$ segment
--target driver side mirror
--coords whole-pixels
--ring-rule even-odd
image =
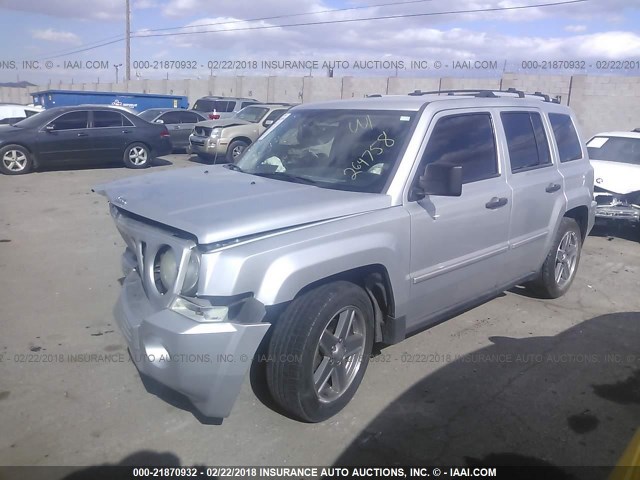
[[[447,196],[461,196],[462,190],[462,166],[432,163],[427,165],[423,175],[419,177],[418,184],[418,188],[414,189],[414,193],[421,199],[426,195]]]
[[[156,119],[154,123],[160,124],[164,124],[165,122],[161,119]]]
[[[274,123],[274,121],[272,120],[266,120],[263,123],[263,125],[264,127],[268,127]]]

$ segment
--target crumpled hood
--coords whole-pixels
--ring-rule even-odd
[[[198,122],[197,125],[198,126],[210,128],[214,128],[219,127],[217,128],[226,127],[232,125],[245,125],[253,123],[233,117],[229,117],[227,118],[223,118],[215,120],[209,120]]]
[[[107,197],[110,202],[122,209],[132,213],[195,235],[200,244],[209,244],[294,226],[391,207],[391,198],[387,195],[340,191],[260,177],[230,170],[220,165],[215,166],[187,168],[131,177],[94,187],[94,191]]]
[[[619,162],[596,160],[590,160],[594,170],[595,186],[602,188],[608,191],[620,194],[626,194],[640,190],[640,165],[635,165]]]

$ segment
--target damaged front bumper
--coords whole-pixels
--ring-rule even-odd
[[[146,295],[139,275],[134,269],[125,278],[121,295],[115,309],[115,318],[127,342],[133,359],[140,372],[187,396],[198,410],[207,417],[222,418],[229,415],[259,344],[269,328],[270,323],[260,323],[263,318],[254,318],[255,323],[235,323],[230,321],[210,322],[197,322],[169,308],[155,310]]]
[[[595,213],[596,219],[599,223],[605,223],[614,221],[635,224],[640,224],[640,192],[634,192],[630,194],[619,194],[596,187],[594,195],[597,204]]]

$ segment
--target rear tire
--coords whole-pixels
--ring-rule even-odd
[[[124,163],[126,167],[134,169],[140,169],[149,167],[152,160],[150,149],[145,144],[138,142],[130,144],[126,147],[124,155]]]
[[[350,282],[338,281],[311,290],[295,299],[287,308],[275,325],[270,343],[267,367],[267,383],[274,399],[288,414],[308,422],[318,422],[333,416],[346,406],[355,393],[366,371],[373,342],[373,309],[370,298],[362,288]]]
[[[582,245],[582,237],[579,225],[573,218],[563,217],[551,248],[543,264],[537,279],[526,285],[536,296],[550,299],[560,297],[568,291],[575,277],[579,263]]]
[[[0,149],[0,171],[7,175],[17,175],[29,173],[34,168],[33,159],[31,153],[24,147],[17,145],[8,145]]]

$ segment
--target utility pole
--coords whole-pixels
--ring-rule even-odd
[[[125,0],[126,4],[126,71],[125,78],[127,82],[131,80],[130,71],[131,62],[130,59],[130,38],[131,34],[130,25],[130,0]]]

